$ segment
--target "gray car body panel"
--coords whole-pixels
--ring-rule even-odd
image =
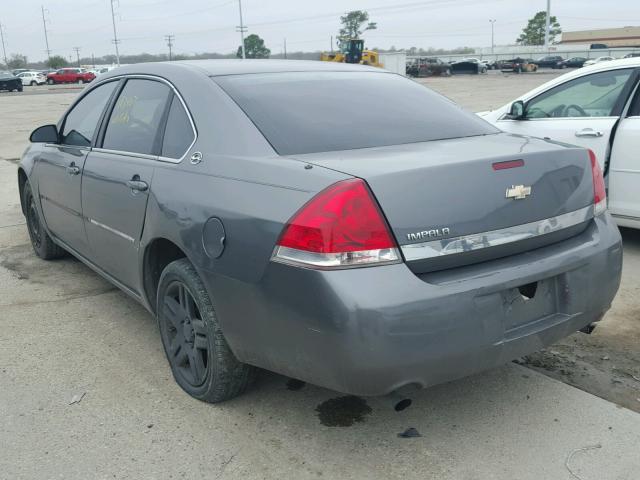
[[[153,170],[140,236],[134,239],[138,275],[119,279],[108,259],[120,255],[122,246],[101,244],[101,258],[85,255],[50,232],[54,239],[154,312],[154,293],[145,288],[145,254],[158,238],[176,244],[196,267],[214,302],[226,338],[235,355],[242,361],[340,391],[369,395],[383,394],[408,383],[428,386],[493,366],[540,348],[596,320],[608,309],[618,287],[621,269],[621,236],[607,214],[589,220],[573,237],[528,251],[471,265],[423,274],[413,272],[407,264],[329,271],[314,270],[271,262],[274,246],[287,220],[314,195],[335,182],[357,176],[367,179],[387,216],[403,215],[392,196],[401,194],[402,186],[381,180],[384,155],[396,158],[398,170],[409,170],[422,161],[434,164],[455,152],[456,157],[478,158],[479,154],[497,161],[522,153],[556,152],[575,163],[585,152],[540,141],[501,134],[490,136],[349,152],[279,157],[245,114],[209,76],[214,75],[294,71],[364,71],[369,67],[326,64],[322,62],[234,61],[210,61],[135,65],[112,70],[87,89],[121,76],[155,76],[169,81],[183,98],[195,123],[198,137],[181,161],[146,160]],[[39,199],[38,163],[50,147],[34,144],[25,153],[20,166]],[[536,281],[544,292],[539,301],[517,304],[517,286]],[[588,203],[582,179],[564,203],[548,210],[559,212]],[[203,235],[212,219],[220,220],[224,234],[220,237]],[[106,195],[109,191],[96,182],[90,195]],[[193,164],[188,159],[195,152],[202,153],[202,162]],[[473,179],[456,178],[463,191]],[[126,195],[121,195],[118,206],[126,213]],[[481,222],[464,228],[486,230]],[[110,182],[119,182],[118,172],[113,172]],[[405,231],[393,229],[398,237]]]

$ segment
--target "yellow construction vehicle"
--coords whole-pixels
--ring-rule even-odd
[[[349,39],[341,43],[339,52],[325,52],[321,53],[321,61],[337,62],[344,63],[356,63],[380,67],[384,66],[379,61],[378,52],[364,49],[364,40],[360,39]]]

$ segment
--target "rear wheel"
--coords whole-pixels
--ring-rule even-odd
[[[78,85],[79,84],[83,84],[84,83],[83,78],[82,80],[81,78],[77,80]]]
[[[37,82],[32,80],[30,83],[30,86],[36,86],[37,84]]]
[[[221,402],[237,396],[244,392],[250,384],[255,375],[256,368],[238,361],[230,349],[224,337],[217,318],[213,304],[199,276],[190,262],[183,258],[170,263],[162,273],[157,291],[157,316],[164,349],[175,379],[182,389],[190,395],[200,400],[211,403]]]
[[[37,256],[45,260],[59,258],[65,255],[66,251],[56,244],[53,241],[44,228],[43,224],[36,206],[35,199],[28,181],[24,186],[23,197],[28,231],[33,249]]]

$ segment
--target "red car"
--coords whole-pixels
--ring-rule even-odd
[[[76,83],[81,84],[90,82],[95,79],[95,75],[81,68],[63,68],[54,72],[47,74],[47,83],[50,85],[61,83]]]

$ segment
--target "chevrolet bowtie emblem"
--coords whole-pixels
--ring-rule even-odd
[[[524,199],[531,194],[532,189],[530,186],[518,185],[513,185],[506,190],[506,198],[520,199]]]

